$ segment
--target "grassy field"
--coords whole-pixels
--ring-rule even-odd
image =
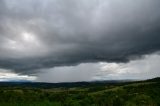
[[[50,87],[44,88],[46,87],[41,87],[21,86],[20,84],[7,86],[8,85],[2,86],[1,84],[0,89],[0,106],[160,106],[160,78],[150,80],[124,83],[108,84],[104,83],[100,84],[90,84],[83,86],[63,87]]]

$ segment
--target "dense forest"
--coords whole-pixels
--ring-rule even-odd
[[[0,84],[0,106],[160,106],[160,78],[156,78],[154,79],[142,81],[126,82],[104,82],[90,82],[68,83],[50,84],[48,83],[24,83],[16,82],[12,83],[2,82]]]

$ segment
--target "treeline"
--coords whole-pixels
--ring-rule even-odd
[[[142,82],[129,84],[115,85],[94,86],[90,86],[83,88],[84,87],[64,88],[56,88],[44,89],[40,88],[20,87],[4,87],[0,88],[0,106],[160,106],[160,82],[156,80],[155,82],[153,81]]]

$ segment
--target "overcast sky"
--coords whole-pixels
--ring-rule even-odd
[[[25,80],[49,82],[85,81],[96,80],[125,79],[146,79],[160,76],[160,51],[160,1],[158,0],[0,0],[0,81],[21,80]]]

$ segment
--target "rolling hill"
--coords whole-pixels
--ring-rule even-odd
[[[160,78],[153,78],[155,79],[151,79],[143,81],[108,81],[84,82],[62,83],[48,83],[22,82],[1,82],[0,85],[0,106],[160,106]]]

